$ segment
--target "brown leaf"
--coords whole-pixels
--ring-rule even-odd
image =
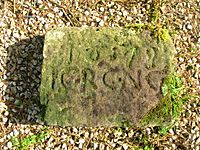
[[[0,77],[4,75],[4,73],[2,72],[0,72]]]

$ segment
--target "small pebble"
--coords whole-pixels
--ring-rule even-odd
[[[128,11],[125,10],[122,12],[124,17],[128,15]]]
[[[84,143],[86,141],[82,138],[80,138],[79,141],[79,143]]]
[[[96,18],[96,22],[100,22],[102,20],[100,18]]]
[[[179,61],[182,62],[184,62],[184,58],[180,57],[179,56]]]
[[[3,124],[5,124],[8,120],[9,119],[5,117],[3,118],[2,119]]]
[[[78,132],[77,128],[73,127],[73,132],[76,133]]]
[[[13,133],[15,137],[16,136],[19,135],[19,131],[15,129],[14,129]]]
[[[172,128],[171,130],[170,128],[169,133],[174,134],[174,132]]]
[[[3,143],[5,139],[6,138],[0,138],[0,143]]]
[[[94,142],[94,149],[97,149],[98,147],[98,143]]]
[[[10,150],[12,147],[12,142],[8,142],[7,145],[7,146]]]
[[[188,30],[192,30],[192,25],[190,24],[188,24],[187,27]]]
[[[67,148],[67,144],[65,142],[62,146],[63,150],[65,148]]]
[[[9,28],[7,31],[7,35],[10,36],[12,32]]]
[[[104,7],[100,7],[100,11],[103,12],[104,11]]]
[[[176,146],[175,144],[174,144],[172,144],[172,148],[174,148],[175,150]]]
[[[85,15],[88,16],[90,15],[89,11],[85,11]]]
[[[128,145],[125,143],[122,145],[124,150],[127,150],[128,149]]]
[[[100,20],[99,24],[100,26],[104,26],[104,21],[102,20]]]
[[[28,135],[30,131],[29,127],[28,129],[27,127],[24,131],[24,133]]]
[[[198,43],[200,43],[200,36],[198,39]]]

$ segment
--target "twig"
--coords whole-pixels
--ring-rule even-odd
[[[64,15],[67,19],[68,21],[69,19],[70,24],[74,26],[74,24],[71,19],[67,14],[65,10],[66,9],[61,8],[62,11]]]
[[[15,15],[16,7],[15,9],[16,6],[15,5],[16,1],[14,0],[13,1],[13,10]]]

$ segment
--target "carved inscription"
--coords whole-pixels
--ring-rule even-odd
[[[100,61],[98,65],[99,69],[103,66],[107,65],[106,66],[107,71],[103,70],[102,72],[101,70],[101,75],[100,82],[102,82],[106,89],[107,88],[113,90],[119,90],[123,88],[123,87],[127,87],[133,91],[135,91],[132,93],[137,93],[142,89],[141,80],[141,74],[142,70],[135,71],[136,75],[135,76],[131,75],[131,73],[124,68],[129,67],[127,68],[131,69],[133,59],[136,54],[137,50],[137,48],[133,48],[126,51],[125,51],[123,55],[126,60],[126,63],[124,67],[121,67],[117,66],[109,68],[109,64],[105,61]],[[90,90],[90,89],[94,90],[98,88],[96,84],[97,80],[95,76],[95,72],[96,71],[91,68],[84,68],[80,70],[76,68],[69,68],[69,72],[61,74],[61,82],[62,84],[66,89],[79,91],[81,93],[85,93],[86,90]],[[150,88],[151,88],[155,91],[159,92],[159,88],[161,84],[161,82],[159,76],[161,76],[161,71],[153,71],[145,75],[145,79]],[[100,53],[97,49],[93,50],[88,48],[85,51],[89,53],[89,57],[92,61],[96,61],[101,58],[100,57]],[[110,53],[108,60],[110,59],[110,61],[118,59],[118,56],[117,51],[119,51],[118,47],[113,47]],[[149,57],[151,68],[155,58],[155,51],[153,50],[147,50],[147,55]],[[69,60],[68,62],[72,63],[72,51],[70,48],[68,55]],[[56,75],[55,74],[53,70],[52,75],[53,80],[52,83],[52,88],[54,89],[55,80],[54,80]],[[130,90],[126,91],[131,93],[131,91]]]
[[[97,117],[102,116],[99,114],[104,114],[108,115],[114,114],[118,111],[129,114],[133,111],[131,107],[137,107],[137,113],[140,111],[144,111],[143,108],[148,106],[148,102],[144,101],[144,98],[155,93],[155,98],[161,98],[160,89],[163,78],[162,71],[153,71],[145,69],[145,67],[143,71],[141,68],[136,68],[133,63],[134,58],[137,54],[138,48],[131,48],[127,50],[122,53],[119,47],[113,47],[107,57],[103,59],[100,57],[102,56],[101,52],[96,49],[87,48],[85,50],[88,55],[84,56],[86,60],[90,60],[93,62],[97,62],[94,68],[90,67],[86,67],[82,68],[78,67],[71,67],[76,66],[73,62],[72,56],[75,57],[72,50],[69,50],[68,55],[68,68],[58,77],[57,71],[52,71],[52,89],[56,89],[56,82],[56,78],[60,78],[61,84],[66,90],[66,97],[71,97],[70,104],[78,98],[77,106],[79,104],[82,108],[87,109],[89,105],[91,107],[89,112],[93,117]],[[149,68],[153,67],[153,63],[155,62],[155,54],[154,50],[148,51],[146,51],[150,64]],[[109,63],[112,62],[116,62],[123,57],[125,62],[114,66]],[[115,102],[110,102],[106,99],[115,99]],[[136,117],[142,116],[141,114],[136,114],[135,113]],[[102,97],[97,96],[101,92]],[[142,61],[141,60],[140,65],[146,61]],[[148,92],[149,87],[152,91]],[[137,103],[138,100],[142,101],[137,104]]]
[[[124,67],[123,68],[118,66],[109,68],[109,63],[102,61],[99,62],[98,66],[101,67],[106,64],[107,64],[107,71],[102,71],[101,81],[105,86],[105,88],[110,88],[108,89],[114,90],[121,89],[124,83],[130,86],[130,85],[138,90],[142,88],[141,87],[139,76],[141,75],[141,70],[139,70],[136,79],[132,77],[130,73],[124,70],[127,66],[130,70],[131,68],[132,62],[136,53],[138,48],[131,47],[133,48],[126,50],[128,51],[124,51],[122,56],[126,59],[126,63]],[[62,74],[61,79],[61,83],[66,89],[75,90],[77,87],[79,92],[83,93],[88,89],[92,88],[93,89],[97,89],[97,85],[95,83],[95,72],[96,71],[91,68],[83,68],[82,70],[78,70],[74,68],[72,68],[66,73]],[[99,53],[101,52],[96,49],[86,48],[85,50],[89,59],[93,61],[98,61],[96,60],[101,59],[101,54]],[[113,47],[109,55],[108,60],[113,61],[121,58],[117,58],[120,54],[121,56],[119,47]],[[73,53],[72,49],[69,49],[67,55],[68,64],[71,64],[72,62]],[[54,81],[53,79],[52,86],[54,86]],[[52,76],[55,76],[53,71]]]
[[[106,71],[102,71],[100,80],[106,88],[113,90],[122,89],[123,87],[127,87],[135,92],[139,92],[142,88],[141,80],[141,74],[142,70],[138,70],[135,78],[130,72],[126,72],[124,68],[120,68],[116,66],[115,68],[111,68]],[[95,75],[95,71],[90,68],[84,68],[80,70],[74,68],[70,68],[72,69],[67,73],[63,73],[61,76],[61,82],[63,86],[67,89],[74,90],[78,88],[78,91],[83,93],[87,90],[91,90],[90,89],[94,90],[98,88],[98,87],[95,82],[97,82],[96,76]],[[146,81],[150,88],[151,88],[155,91],[159,92],[159,88],[161,85],[162,79],[165,77],[161,75],[163,73],[160,71],[152,71],[145,75],[144,77]],[[54,79],[51,86],[54,87],[55,81]],[[51,76],[55,76],[53,71]],[[78,73],[81,72],[80,74]]]

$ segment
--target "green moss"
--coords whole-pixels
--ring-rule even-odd
[[[160,29],[161,35],[160,33],[160,38],[165,41],[168,41],[170,38],[169,30],[165,29]]]
[[[157,107],[153,109],[150,113],[143,117],[143,118],[140,123],[143,125],[149,124],[152,125],[164,126],[165,125],[170,126],[173,122],[179,118],[182,108],[183,103],[184,103],[187,98],[186,96],[183,96],[185,92],[185,88],[183,85],[181,77],[179,77],[176,73],[172,73],[166,77],[162,86],[162,92],[164,97],[161,101],[157,106]]]
[[[166,42],[170,40],[171,38],[169,32],[169,30],[164,28],[164,27],[158,24],[154,25],[149,23],[148,25],[147,23],[145,24],[141,23],[143,24],[128,24],[124,27],[128,28],[132,28],[139,32],[142,32],[143,30],[147,30],[151,31],[151,34],[159,40],[157,41],[164,41]]]

